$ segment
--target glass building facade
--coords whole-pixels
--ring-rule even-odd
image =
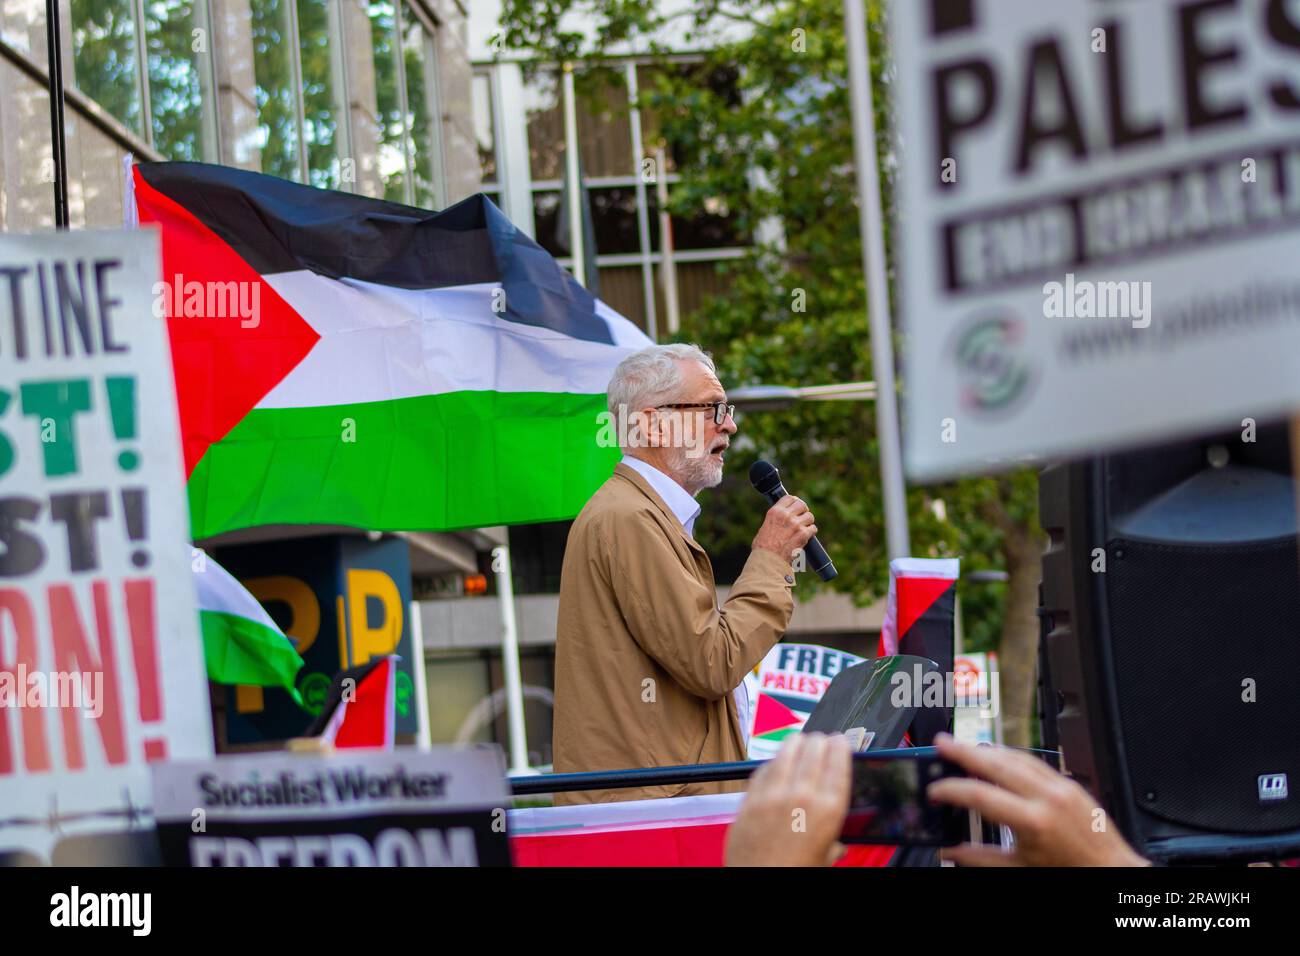
[[[123,158],[205,161],[252,169],[296,181],[437,209],[478,191],[479,182],[471,72],[465,40],[468,12],[462,0],[62,0],[60,8],[66,102],[70,216],[73,227],[122,223]],[[53,226],[53,169],[50,140],[45,5],[41,0],[2,0],[0,14],[0,228],[19,230]]]

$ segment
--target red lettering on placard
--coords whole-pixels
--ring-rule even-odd
[[[162,722],[163,706],[155,622],[154,583],[151,578],[125,582],[126,605],[139,699],[139,714],[142,722],[146,724]],[[150,762],[166,758],[165,739],[146,737],[144,744],[145,759]]]
[[[11,709],[16,709],[20,717],[23,765],[27,771],[36,772],[48,771],[51,766],[42,712],[40,708],[22,706],[28,688],[19,684],[19,673],[37,670],[38,664],[38,646],[35,620],[31,606],[22,591],[11,588],[0,589],[0,669],[13,675],[12,692],[18,696],[14,708],[0,706],[0,774],[13,773],[15,766],[8,721]],[[13,635],[13,655],[8,654],[9,634]]]
[[[75,593],[71,585],[54,585],[47,590],[55,668],[66,675],[80,671],[83,680],[93,679],[94,672],[102,674],[103,712],[95,722],[108,764],[113,765],[125,763],[127,758],[118,684],[107,583],[99,580],[92,585],[99,651],[97,657],[88,641],[82,624]],[[85,711],[77,707],[64,707],[61,711],[67,769],[79,770],[85,767],[85,760],[80,733]]]

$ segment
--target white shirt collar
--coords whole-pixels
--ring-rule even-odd
[[[700,504],[676,481],[650,464],[629,455],[623,455],[622,462],[640,474],[648,481],[655,492],[661,497],[689,535],[693,536],[693,526],[702,509]]]

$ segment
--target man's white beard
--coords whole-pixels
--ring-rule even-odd
[[[681,485],[693,494],[705,488],[715,487],[721,483],[723,475],[723,463],[715,459],[710,455],[693,456],[689,448],[675,447],[670,450],[670,464]]]

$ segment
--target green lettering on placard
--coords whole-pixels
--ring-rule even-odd
[[[36,418],[42,436],[45,476],[52,477],[76,473],[78,469],[76,442],[75,416],[91,409],[91,393],[89,379],[71,379],[56,381],[25,383],[20,387],[22,414]]]
[[[0,476],[4,475],[12,466],[15,457],[12,444],[4,433],[0,431]],[[9,391],[0,388],[0,417],[6,412],[12,396]]]

